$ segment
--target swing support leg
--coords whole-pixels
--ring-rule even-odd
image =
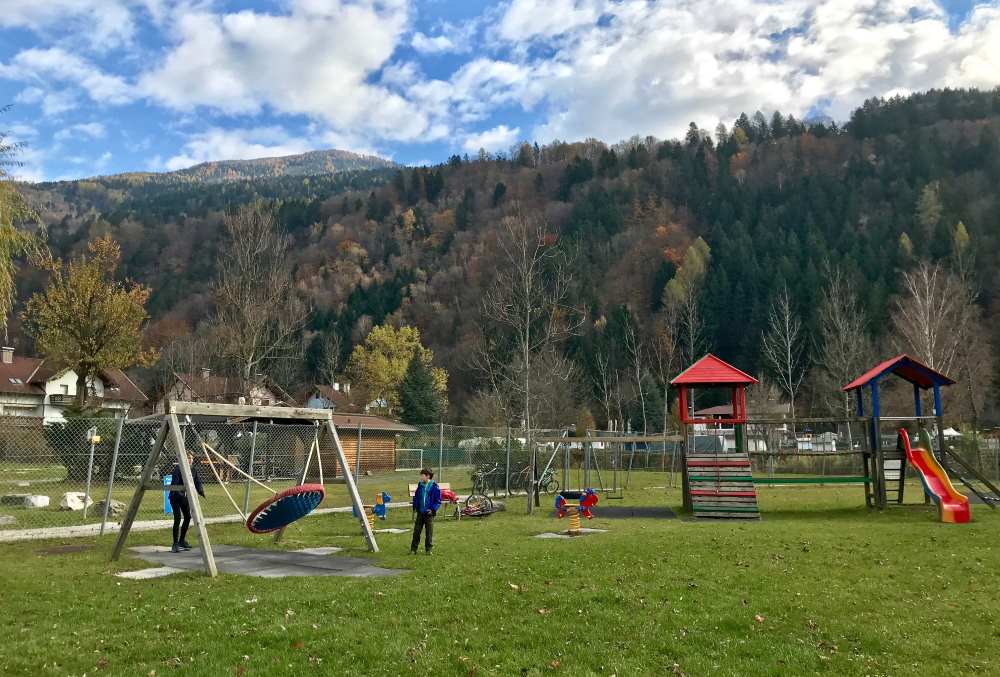
[[[370,552],[379,552],[372,528],[365,515],[365,509],[349,466],[338,434],[332,420],[332,415],[325,420],[326,431],[333,439],[339,465],[342,470],[354,510],[354,514],[358,515],[364,537],[367,543]]]
[[[195,485],[191,468],[187,458],[187,453],[178,418],[176,414],[170,414],[168,420],[186,492],[192,515],[192,519],[198,531],[199,537],[199,546],[206,572],[211,577],[216,577],[218,573],[206,526],[202,512],[197,491],[194,490]]]
[[[165,422],[159,431],[142,471],[141,478],[123,520],[111,557],[111,561],[117,561],[126,542],[148,485],[150,482],[168,433],[168,426]]]

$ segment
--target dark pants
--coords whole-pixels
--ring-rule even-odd
[[[172,529],[173,541],[176,544],[185,540],[191,519],[191,515],[189,502],[186,496],[182,494],[171,492],[169,498],[173,516],[173,525]]]
[[[411,551],[417,551],[420,542],[421,530],[424,529],[426,533],[425,540],[425,549],[429,552],[432,548],[432,541],[433,523],[434,515],[430,513],[419,513],[416,516],[411,544]]]

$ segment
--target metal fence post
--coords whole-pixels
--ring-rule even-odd
[[[360,478],[361,470],[362,440],[362,425],[359,420],[357,427],[356,463],[355,478]]]
[[[510,497],[510,473],[511,451],[511,432],[509,426],[507,427],[506,444],[506,457],[504,478],[505,480],[505,496]]]
[[[258,422],[254,420],[251,436],[251,441],[248,464],[247,475],[253,477],[253,472],[258,429]],[[245,487],[243,503],[243,510],[244,514],[249,514],[249,504],[251,483],[249,476],[245,481]]]
[[[107,491],[99,535],[103,535],[105,529],[111,501],[116,468],[120,447],[122,437],[125,418],[123,416],[119,421],[113,453],[110,466]]]
[[[444,447],[444,425],[442,421],[439,425],[439,459],[438,476],[439,482],[443,477],[443,469]]]
[[[88,504],[90,501],[90,494],[94,459],[96,442],[93,437],[97,435],[96,426],[92,430],[95,432],[91,433],[90,441],[90,449],[87,472],[86,479],[85,496],[84,494],[82,520],[86,521],[88,509]]]

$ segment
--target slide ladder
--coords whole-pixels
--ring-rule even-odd
[[[920,430],[918,434],[918,446],[912,446],[907,429],[899,428],[897,439],[897,448],[905,455],[907,460],[918,472],[926,495],[938,505],[940,521],[948,523],[967,523],[970,519],[968,498],[956,490],[947,473],[936,458],[932,450],[931,439],[926,430]]]
[[[972,465],[951,449],[946,447],[945,451],[941,458],[949,474],[956,479],[983,503],[993,509],[1000,505],[1000,489]]]

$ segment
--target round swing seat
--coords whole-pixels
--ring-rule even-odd
[[[325,491],[323,485],[317,484],[304,484],[287,489],[274,495],[254,510],[247,518],[246,525],[251,532],[260,534],[273,532],[283,528],[309,514],[321,503],[325,496]]]

